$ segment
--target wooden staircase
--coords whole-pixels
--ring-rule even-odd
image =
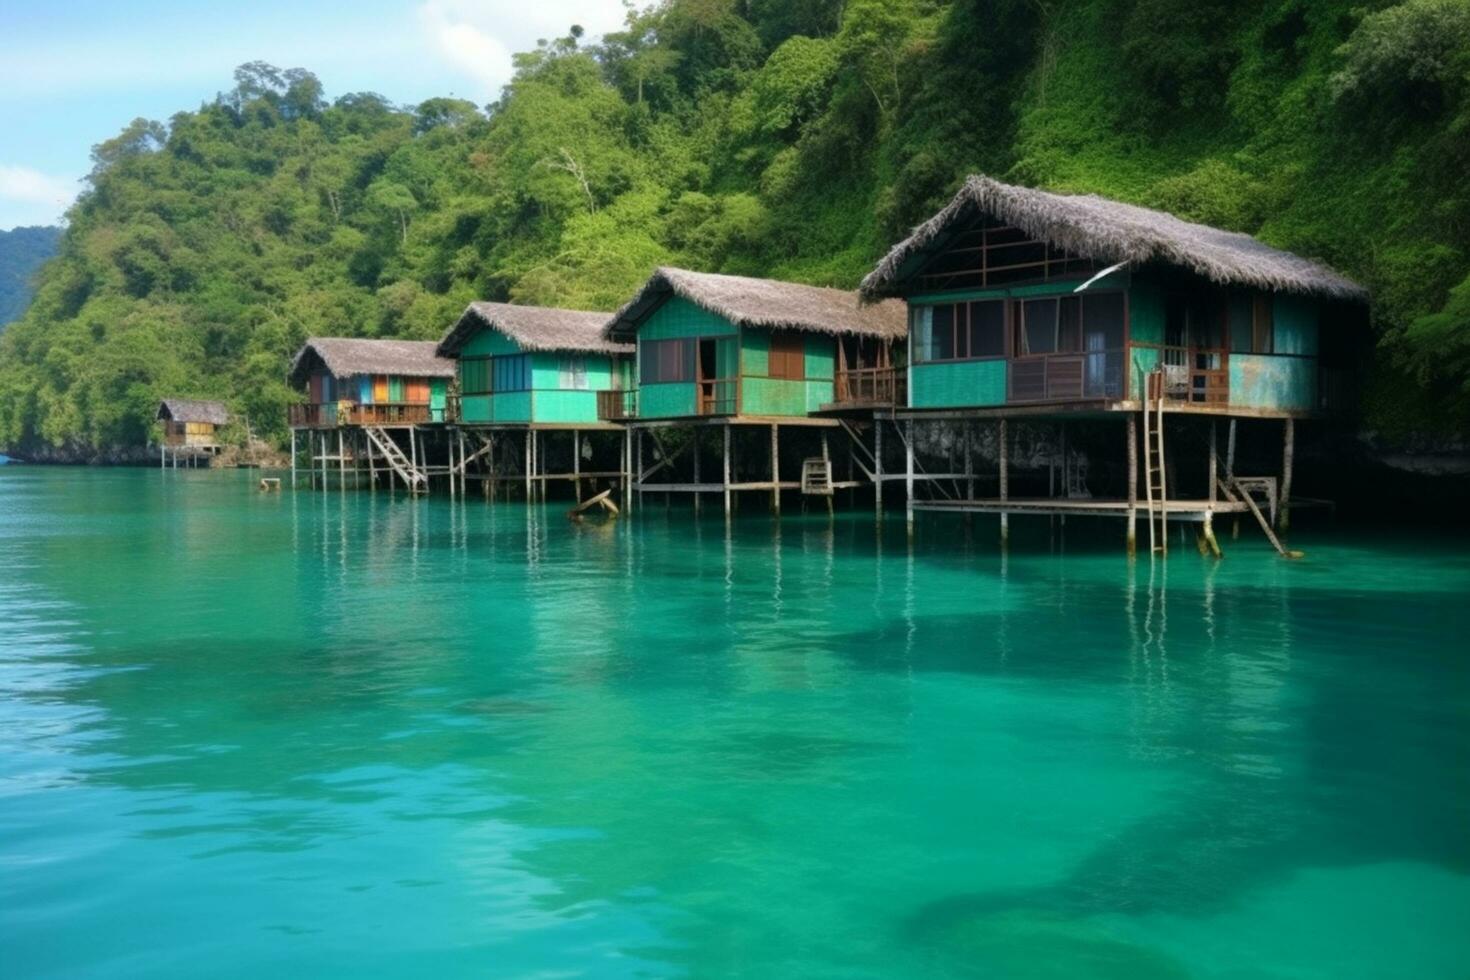
[[[1273,529],[1271,523],[1263,513],[1253,495],[1257,490],[1266,493],[1268,505],[1273,521],[1277,510],[1277,481],[1270,477],[1231,477],[1227,480],[1218,480],[1218,487],[1228,500],[1245,503],[1269,541],[1281,557],[1292,559],[1304,557],[1304,552],[1285,548]]]
[[[1167,556],[1167,492],[1165,476],[1163,409],[1166,381],[1163,369],[1156,369],[1145,377],[1145,398],[1143,410],[1143,434],[1145,453],[1145,484],[1151,552]]]
[[[391,468],[402,480],[409,491],[416,494],[428,492],[428,476],[402,450],[387,432],[380,426],[365,426],[364,430],[372,447],[381,455]]]

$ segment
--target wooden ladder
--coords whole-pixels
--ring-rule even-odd
[[[372,444],[386,460],[412,493],[426,493],[428,489],[427,477],[403,451],[381,426],[365,426],[364,430]]]
[[[1151,552],[1167,556],[1167,491],[1166,487],[1163,421],[1165,377],[1161,367],[1145,375],[1145,399],[1143,409],[1143,433],[1145,453],[1145,484]]]
[[[811,457],[803,461],[801,477],[801,493],[809,495],[831,496],[833,492],[831,481],[831,472],[830,459],[823,457]]]

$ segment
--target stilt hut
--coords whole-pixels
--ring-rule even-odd
[[[548,481],[570,481],[579,500],[584,482],[625,476],[622,420],[634,412],[633,345],[609,340],[602,331],[611,314],[478,301],[469,305],[438,345],[437,355],[454,360],[458,374],[458,410],[455,414],[461,438],[451,448],[452,468],[462,483],[473,476],[494,482],[511,469],[504,457],[513,457],[529,496],[545,490]],[[603,464],[598,464],[594,449],[609,444]]]
[[[292,427],[333,427],[339,425],[401,426],[445,422],[449,381],[455,374],[454,361],[438,355],[433,341],[344,338],[310,338],[295,356],[289,375],[292,386],[307,393],[305,404],[291,406]]]
[[[1147,509],[1153,548],[1166,550],[1165,522],[1171,518],[1201,521],[1212,548],[1211,514],[1255,509],[1262,494],[1283,525],[1290,491],[1294,422],[1329,410],[1338,391],[1323,342],[1367,299],[1362,287],[1317,262],[1265,245],[1252,237],[1182,220],[1172,215],[1095,196],[1047,193],[975,175],[946,207],[893,248],[861,285],[863,296],[873,302],[900,296],[909,303],[911,360],[904,425],[935,419],[996,421],[1001,436],[999,494],[994,499],[919,502],[919,508],[1109,514],[1128,518],[1130,549],[1137,509]],[[1128,496],[1115,500],[1090,499],[1068,472],[1065,419],[1112,417],[1127,423]],[[1057,422],[1062,472],[1060,499],[1023,501],[1007,497],[1006,419]],[[1163,421],[1165,415],[1228,420],[1230,454],[1223,469],[1216,463],[1214,422],[1208,423],[1208,471],[1192,499],[1174,499],[1167,484]],[[1232,471],[1236,419],[1279,419],[1284,433],[1282,472],[1244,480]],[[1141,502],[1136,487],[1141,462],[1145,485]],[[1136,445],[1140,426],[1146,443],[1141,456]]]
[[[467,424],[509,423],[524,424],[596,424],[599,419],[599,402],[611,401],[603,409],[616,417],[621,396],[632,391],[631,376],[633,345],[609,340],[602,333],[610,314],[485,302],[472,303],[438,345],[437,353],[456,362],[460,389],[460,421]]]
[[[229,412],[221,402],[167,397],[161,402],[155,418],[162,423],[162,437],[160,441],[160,466],[167,466],[171,457],[175,468],[181,456],[190,463],[219,454],[221,448],[218,429],[229,422]]]
[[[443,439],[442,424],[449,420],[449,385],[455,374],[454,361],[437,355],[434,341],[340,338],[312,338],[297,352],[288,375],[292,386],[306,394],[305,403],[289,406],[289,422],[292,434],[293,483],[298,461],[298,434],[305,434],[310,470],[325,483],[333,471],[344,486],[350,470],[357,477],[365,468],[375,486],[380,473],[399,478],[412,492],[427,492],[431,476],[447,473],[447,466],[430,464],[427,437],[433,435]]]
[[[861,303],[855,292],[771,280],[660,268],[607,325],[608,339],[636,343],[636,408],[626,419],[633,431],[633,478],[638,490],[694,493],[721,493],[727,514],[733,506],[732,492],[746,490],[769,492],[772,510],[779,510],[781,491],[789,489],[830,497],[833,490],[854,482],[833,480],[827,431],[820,432],[820,453],[802,457],[800,481],[781,477],[780,428],[837,429],[840,421],[827,413],[847,407],[891,407],[901,402],[906,321],[902,302]],[[758,474],[747,452],[741,474],[732,458],[732,426],[769,428],[769,468]],[[721,482],[706,481],[701,472],[701,429],[721,428]],[[660,429],[687,429],[686,438],[664,440]]]
[[[848,400],[895,402],[906,334],[904,306],[897,302],[861,304],[855,292],[763,279],[659,268],[638,293],[609,321],[605,332],[610,339],[636,342],[638,403],[636,417],[641,420],[708,417],[801,418]]]

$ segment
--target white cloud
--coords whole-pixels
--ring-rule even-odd
[[[531,50],[538,39],[564,36],[573,23],[584,27],[589,41],[622,26],[626,10],[619,0],[428,0],[419,6],[419,19],[431,43],[448,62],[477,83],[479,97],[494,98],[513,75],[512,52]]]
[[[80,189],[78,182],[74,179],[47,174],[29,167],[0,164],[0,228],[28,224],[51,224],[57,222],[65,210],[75,199]]]

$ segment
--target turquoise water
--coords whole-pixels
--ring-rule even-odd
[[[347,493],[257,494],[246,474],[6,467],[0,474],[0,969],[3,977],[540,976],[1464,977],[1470,904],[1470,554],[1465,541],[1300,527],[1304,561],[1284,563],[1246,533],[1218,564],[1181,549],[1163,569],[1123,561],[1113,524],[1070,526],[1065,543],[1020,519],[1008,556],[995,549],[992,521],[924,520],[911,549],[896,521],[879,540],[870,517],[741,516],[733,527],[654,507],[616,526],[573,525],[552,508]]]

